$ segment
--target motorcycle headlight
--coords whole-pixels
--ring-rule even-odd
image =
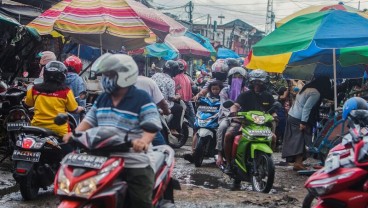
[[[95,191],[96,191],[98,183],[104,178],[112,171],[118,166],[120,161],[114,161],[113,163],[104,168],[95,176],[82,181],[76,184],[76,185],[73,191],[75,195],[80,197],[87,198]]]
[[[354,172],[346,172],[346,173],[323,179],[310,182],[311,187],[308,187],[308,189],[312,194],[316,196],[320,196],[328,193],[333,187],[336,183],[336,181],[350,177]]]
[[[260,124],[260,125],[265,123],[265,116],[255,115],[257,114],[252,114],[251,116],[253,120],[254,123],[259,124]]]
[[[61,169],[60,167],[60,170],[58,174],[58,192],[59,190],[61,191],[68,194],[70,192],[69,190],[70,182],[67,177],[66,177],[64,172],[62,167]]]

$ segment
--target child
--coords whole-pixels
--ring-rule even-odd
[[[209,91],[207,94],[207,97],[213,98],[217,98],[220,99],[220,93],[223,88],[223,83],[220,81],[214,81],[210,83],[208,87]]]

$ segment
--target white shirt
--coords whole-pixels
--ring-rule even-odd
[[[152,100],[155,104],[159,103],[164,97],[155,81],[154,81],[150,78],[143,76],[138,76],[137,81],[135,85],[137,88],[145,91],[151,96]]]

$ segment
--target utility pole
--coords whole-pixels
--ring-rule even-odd
[[[206,32],[206,37],[208,37],[208,34],[210,22],[210,14],[207,14],[207,19]]]
[[[224,19],[226,17],[221,14],[221,15],[217,17],[220,18],[220,25],[224,24],[222,23],[222,19]]]
[[[185,10],[188,14],[189,16],[189,21],[192,25],[193,21],[192,23],[192,14],[194,7],[192,1],[188,1],[190,2],[186,5]]]
[[[274,22],[275,16],[273,10],[273,0],[268,0],[267,7],[266,19],[265,34],[267,35],[271,32],[273,31],[274,27]]]

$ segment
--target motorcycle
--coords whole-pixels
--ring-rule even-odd
[[[126,200],[127,185],[121,176],[124,169],[124,159],[119,153],[129,151],[132,144],[128,139],[130,133],[138,129],[131,129],[122,138],[118,129],[111,127],[97,127],[88,130],[82,133],[73,132],[72,142],[77,146],[79,150],[65,156],[61,164],[61,166],[55,178],[54,187],[54,191],[56,195],[60,196],[61,202],[58,207],[66,207],[70,208],[77,207],[124,207]],[[158,206],[162,207],[174,202],[173,191],[174,187],[180,189],[179,182],[172,178],[172,173],[174,166],[174,153],[173,149],[166,145],[153,147],[153,153],[149,153],[153,169],[155,173],[155,181],[153,199],[152,203],[154,207]],[[60,115],[55,118],[55,123],[61,125],[69,120],[64,115]],[[146,123],[140,127],[148,132],[156,132],[156,127]]]
[[[232,156],[233,160],[225,158],[229,161],[233,163],[233,169],[232,174],[228,174],[231,178],[235,179],[235,183],[240,183],[240,181],[246,181],[251,182],[253,190],[259,192],[267,193],[272,189],[275,173],[275,167],[271,156],[273,152],[271,148],[272,138],[273,134],[271,130],[274,117],[267,112],[255,111],[249,111],[247,112],[238,112],[237,117],[233,117],[241,120],[244,122],[241,128],[241,135],[237,135],[234,139],[232,150]],[[226,108],[233,106],[233,101],[227,101],[222,105]],[[282,107],[280,102],[275,102],[270,110]],[[225,167],[221,166],[220,169],[224,172]]]
[[[218,121],[219,114],[218,116],[219,109],[221,105],[220,100],[215,98],[201,97],[198,101],[199,106],[198,106],[196,115],[195,126],[198,129],[196,133],[197,139],[197,143],[195,147],[195,150],[193,154],[194,163],[196,167],[201,167],[202,163],[205,156],[209,156],[210,157],[215,155],[216,137],[216,130],[219,126]]]
[[[12,156],[12,160],[14,161],[14,171],[13,176],[19,185],[22,197],[26,200],[30,200],[36,198],[41,187],[46,190],[48,186],[52,184],[57,170],[59,168],[59,164],[63,156],[61,148],[58,141],[59,136],[51,130],[33,126],[23,126],[20,130]]]
[[[5,139],[1,142],[2,144],[0,145],[3,149],[4,154],[0,161],[1,162],[11,155],[13,151],[17,136],[18,136],[20,128],[24,126],[29,126],[30,124],[33,112],[32,108],[28,109],[23,103],[22,101],[26,94],[26,90],[18,87],[14,87],[8,89],[4,92],[0,94],[1,102],[1,116],[3,124],[2,127],[3,132],[5,132]]]
[[[368,130],[366,127],[368,123],[367,121],[368,111],[362,110],[355,110],[350,113],[349,120],[349,134],[345,135],[343,139],[343,143],[338,145],[331,149],[327,157],[324,167],[309,177],[305,184],[305,188],[307,188],[309,193],[308,193],[303,202],[303,208],[311,207],[316,198],[317,202],[313,206],[318,208],[341,207],[368,207],[368,186],[367,173],[368,159],[367,155],[368,145]]]
[[[169,125],[169,124],[173,118],[173,114],[167,115],[165,115],[161,114],[160,118],[163,127],[161,131],[166,143],[167,144],[173,148],[179,148],[186,144],[187,141],[189,136],[189,126],[188,121],[184,118],[184,114],[186,109],[186,107],[185,103],[181,100],[180,99],[180,104],[183,108],[183,112],[181,118],[181,122],[182,126],[181,128],[180,135],[173,135],[170,130]]]

